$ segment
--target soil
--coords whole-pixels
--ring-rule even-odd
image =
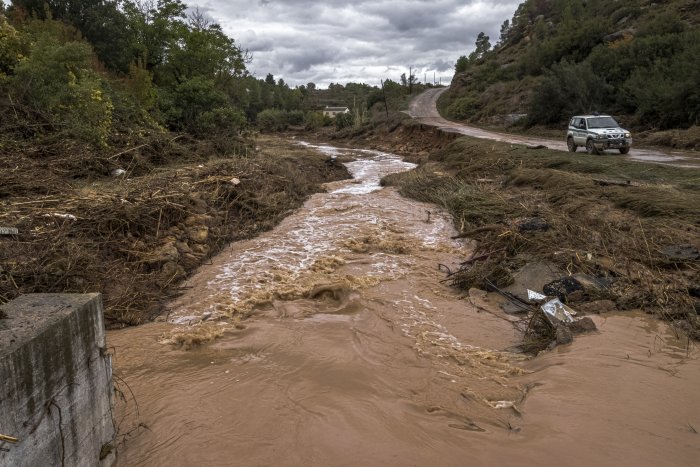
[[[62,142],[47,143],[41,146],[4,148],[0,164],[3,176],[0,192],[0,226],[18,228],[18,235],[0,235],[0,304],[26,292],[102,292],[107,322],[110,327],[138,324],[156,317],[161,311],[164,302],[181,292],[180,285],[194,270],[232,241],[251,237],[270,228],[303,203],[310,194],[320,191],[322,183],[349,177],[346,169],[340,164],[289,142],[261,136],[254,141],[245,141],[224,155],[209,143],[182,136],[160,135],[141,145],[110,155],[102,155]]]

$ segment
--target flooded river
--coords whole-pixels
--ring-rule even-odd
[[[382,176],[414,167],[392,154],[309,145],[308,149],[344,160],[355,179],[331,183],[272,231],[251,240],[234,243],[189,280],[187,292],[171,305],[167,321],[108,333],[108,339],[115,352],[115,372],[124,395],[116,413],[122,434],[132,430],[118,449],[118,466],[204,465],[209,466],[317,465],[321,466],[426,465],[695,465],[700,457],[700,404],[695,403],[700,382],[698,353],[661,323],[640,314],[594,316],[600,332],[577,338],[573,344],[531,359],[507,351],[520,341],[509,317],[485,301],[478,308],[439,281],[445,277],[438,264],[453,267],[470,253],[469,244],[451,239],[455,233],[448,215],[433,206],[402,198],[392,189],[378,186]]]

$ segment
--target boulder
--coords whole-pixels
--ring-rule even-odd
[[[568,296],[578,291],[584,291],[584,288],[578,280],[572,277],[567,276],[555,280],[544,285],[542,289],[543,293],[548,296],[555,296],[564,302],[566,302]]]

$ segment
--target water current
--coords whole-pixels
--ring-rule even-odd
[[[641,314],[594,316],[600,331],[532,359],[507,351],[520,340],[509,318],[486,297],[477,306],[441,282],[445,266],[452,267],[470,253],[470,244],[450,238],[455,235],[449,215],[434,206],[402,198],[394,189],[379,187],[381,176],[415,167],[394,155],[376,151],[299,143],[345,162],[354,179],[328,184],[326,193],[316,194],[275,229],[251,240],[234,243],[188,280],[186,293],[171,304],[167,321],[108,333],[108,339],[115,352],[115,373],[125,398],[119,401],[116,415],[121,431],[118,466],[202,466],[545,465],[697,465],[700,454],[700,404],[696,403],[700,377],[698,353],[663,324]]]

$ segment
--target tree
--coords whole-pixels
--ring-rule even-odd
[[[266,84],[274,86],[276,84],[275,81],[273,74],[269,73],[268,73],[265,79],[265,82]]]
[[[482,60],[485,56],[491,49],[491,44],[489,41],[489,37],[484,32],[480,32],[477,37],[475,44],[475,49],[469,56],[469,61],[472,63]]]
[[[132,39],[132,51],[133,57],[143,57],[147,70],[152,70],[166,62],[171,50],[182,36],[182,32],[186,28],[185,19],[186,6],[178,0],[126,0],[123,5],[124,12],[128,20],[128,26]]]
[[[509,33],[510,33],[510,24],[509,20],[506,19],[502,24],[500,30],[499,46],[502,46],[507,42]]]

